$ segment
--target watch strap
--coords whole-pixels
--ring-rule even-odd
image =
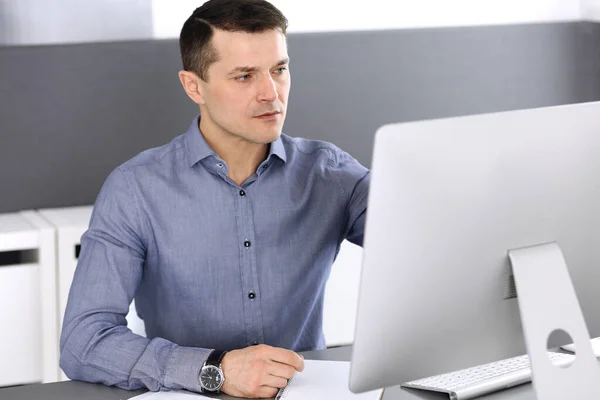
[[[206,361],[206,365],[213,365],[219,367],[224,356],[227,352],[227,351],[222,350],[218,350],[214,349],[209,355]]]

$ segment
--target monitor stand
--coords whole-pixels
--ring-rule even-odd
[[[600,368],[591,347],[589,333],[562,253],[556,242],[519,249],[511,250],[507,253],[511,262],[517,290],[519,308],[525,340],[532,368],[532,381],[538,400],[591,399],[600,399]],[[567,368],[555,367],[546,355],[548,338],[555,330],[562,330],[568,333],[573,339],[577,349],[575,362]]]

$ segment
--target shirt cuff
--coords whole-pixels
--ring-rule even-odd
[[[165,374],[164,381],[166,387],[174,390],[184,389],[198,393],[202,391],[199,380],[199,374],[202,367],[212,350],[208,349],[176,346],[173,350],[168,362]]]

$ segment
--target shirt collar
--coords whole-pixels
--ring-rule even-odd
[[[191,167],[200,161],[210,156],[216,156],[216,154],[208,144],[199,129],[200,116],[197,116],[192,122],[185,134],[186,151],[189,165]]]
[[[213,156],[218,157],[217,155],[205,140],[199,129],[200,116],[196,116],[191,124],[185,134],[186,151],[189,165],[191,167],[200,161],[208,157]],[[269,153],[267,160],[271,160],[272,156],[276,156],[282,160],[285,163],[287,159],[284,145],[280,136],[277,140],[271,143]]]
[[[269,153],[267,160],[271,160],[272,156],[276,156],[279,158],[285,163],[287,159],[286,157],[286,153],[281,136],[282,135],[280,135],[277,140],[271,143]]]

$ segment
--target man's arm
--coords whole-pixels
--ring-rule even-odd
[[[347,153],[340,150],[334,162],[334,173],[344,195],[347,200],[345,206],[345,223],[342,238],[362,247],[363,243],[370,176],[369,170],[363,166],[355,159]]]
[[[134,187],[128,178],[127,172],[117,169],[107,179],[96,201],[89,229],[82,238],[82,249],[71,287],[62,330],[60,365],[70,379],[102,383],[128,389],[147,388],[154,391],[164,388],[200,391],[198,374],[210,351],[206,349],[182,347],[161,338],[149,339],[134,334],[127,327],[125,318],[141,277],[145,256],[148,227],[140,208]]]

